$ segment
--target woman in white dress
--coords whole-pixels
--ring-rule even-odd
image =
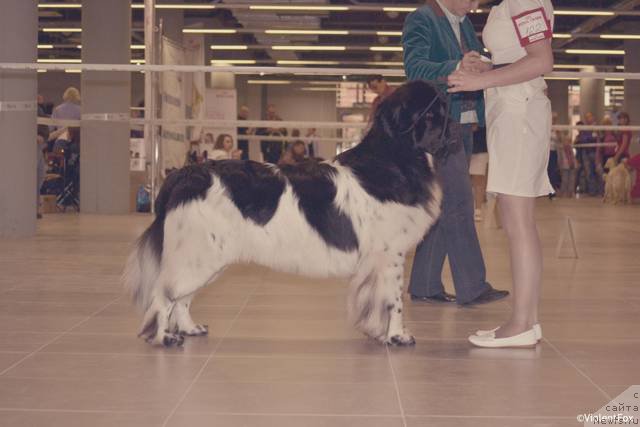
[[[479,53],[474,53],[478,58],[474,69],[458,70],[449,76],[449,92],[485,90],[488,148],[490,161],[487,191],[497,193],[502,223],[508,237],[512,271],[514,303],[512,316],[505,324],[491,331],[479,331],[468,339],[475,345],[482,347],[534,347],[543,335],[538,320],[538,306],[542,273],[542,252],[534,215],[536,198],[553,192],[547,173],[551,127],[551,113],[550,102],[544,92],[546,85],[541,75],[553,70],[553,55],[551,46],[553,22],[553,7],[550,0],[504,0],[492,9],[483,32],[483,41],[493,57],[490,64],[481,61]]]

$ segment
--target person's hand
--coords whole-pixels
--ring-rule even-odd
[[[449,93],[454,93],[468,91],[475,91],[485,89],[482,73],[472,72],[460,69],[449,75],[448,80],[449,89],[448,90]]]
[[[232,159],[240,160],[242,156],[243,152],[243,150],[234,150],[231,155]]]
[[[482,72],[490,70],[491,66],[487,64],[482,61],[481,56],[477,51],[468,51],[464,56],[461,61],[460,65],[460,69],[465,71],[478,72]]]

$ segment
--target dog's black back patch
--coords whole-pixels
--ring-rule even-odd
[[[249,219],[260,225],[264,225],[269,222],[275,213],[281,196],[285,187],[285,182],[283,178],[277,175],[273,168],[254,161],[230,160],[224,160],[209,163],[212,171],[219,177],[230,194],[232,200],[242,214],[244,218]]]
[[[308,222],[320,235],[328,245],[344,251],[352,251],[358,249],[358,240],[350,218],[338,209],[334,203],[337,190],[332,179],[336,172],[335,168],[327,164],[310,160],[299,164],[281,167],[281,172],[289,181],[295,194],[299,200],[299,206]]]

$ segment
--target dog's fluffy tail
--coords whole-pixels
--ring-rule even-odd
[[[154,221],[147,229],[138,240],[127,261],[123,275],[123,282],[125,287],[132,297],[134,303],[144,311],[150,306],[155,285],[160,272],[160,266],[162,254],[164,219],[157,217]]]
[[[161,267],[164,237],[164,226],[170,197],[180,178],[179,174],[172,173],[166,179],[155,201],[156,218],[137,241],[135,246],[128,258],[124,271],[122,279],[125,287],[133,298],[134,303],[145,312],[151,304],[157,280]]]

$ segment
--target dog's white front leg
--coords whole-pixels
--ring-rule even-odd
[[[393,303],[389,304],[388,309],[390,313],[389,324],[385,343],[395,345],[411,345],[415,344],[415,339],[405,327],[403,319],[403,302],[402,298],[404,283],[404,254],[398,254],[399,259],[388,266],[384,271],[385,281],[385,286],[388,286],[394,293]]]

